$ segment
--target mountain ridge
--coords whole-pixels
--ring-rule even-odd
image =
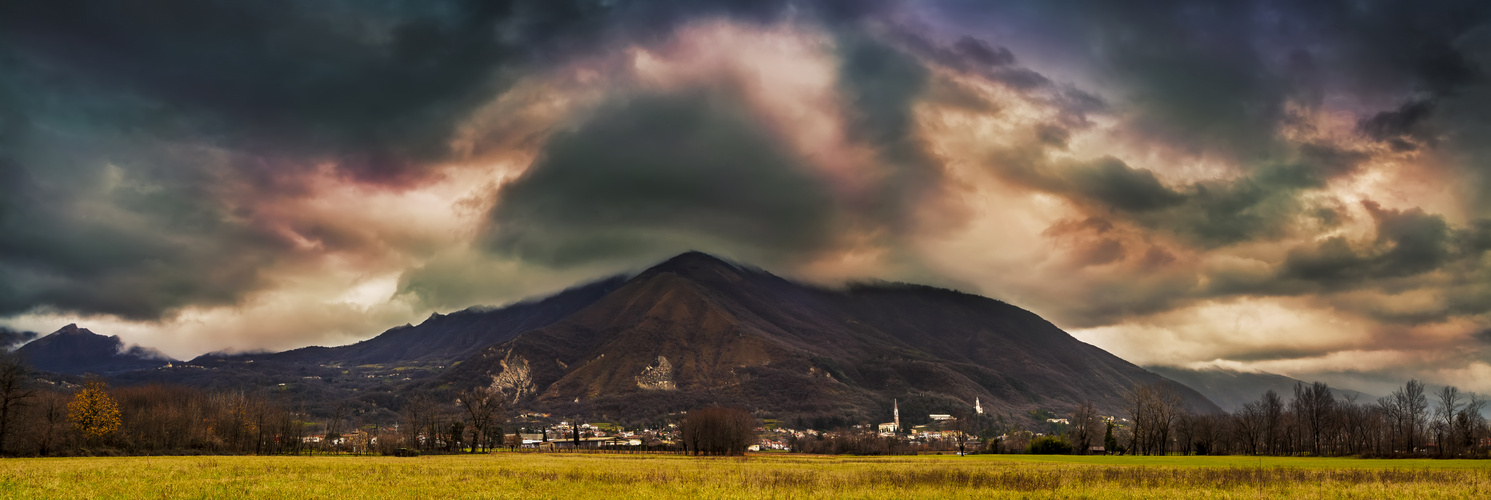
[[[1121,393],[1136,382],[1170,386],[1195,411],[1216,412],[1219,408],[1195,391],[1077,340],[1033,313],[994,299],[932,287],[899,285],[857,285],[838,290],[795,283],[761,270],[691,251],[641,272],[612,293],[563,320],[486,348],[440,377],[436,385],[494,384],[520,395],[515,401],[568,411],[628,414],[661,404],[677,412],[697,404],[730,403],[812,419],[839,413],[861,420],[876,419],[892,398],[922,396],[941,410],[972,404],[974,399],[1023,411],[1043,404],[1066,407],[1091,398],[1113,413],[1121,406]],[[636,377],[651,376],[665,363],[671,368],[670,391],[651,390]],[[790,394],[786,401],[774,401],[770,394]]]
[[[622,276],[613,276],[565,289],[550,296],[520,301],[503,307],[476,306],[445,314],[434,312],[418,325],[407,324],[394,327],[366,340],[339,346],[310,346],[272,353],[208,353],[193,359],[192,363],[201,363],[214,358],[293,362],[381,363],[411,361],[448,361],[465,357],[490,344],[507,340],[520,333],[552,323],[609,292],[625,280]]]

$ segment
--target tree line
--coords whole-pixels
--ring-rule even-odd
[[[145,454],[187,453],[297,453],[303,450],[307,425],[292,408],[258,394],[241,392],[208,392],[190,388],[155,385],[111,388],[99,379],[89,379],[78,385],[38,382],[24,363],[13,353],[0,353],[0,455]]]
[[[330,415],[312,416],[296,401],[267,389],[252,391],[212,391],[172,385],[109,387],[101,379],[87,379],[80,384],[39,379],[15,352],[0,352],[0,456],[90,455],[105,454],[297,454],[315,452],[390,452],[398,448],[420,449],[429,452],[483,451],[505,445],[499,421],[502,414],[502,397],[489,387],[460,392],[454,403],[438,404],[424,397],[408,400],[402,424],[390,429],[371,417],[354,412],[348,404],[338,404]]]
[[[0,352],[0,456],[95,455],[364,453],[401,454],[478,453],[523,446],[522,433],[538,434],[546,441],[575,446],[595,434],[572,423],[565,432],[555,430],[548,418],[510,418],[510,396],[495,386],[476,387],[447,394],[423,392],[406,395],[395,413],[369,411],[355,399],[332,402],[313,414],[294,397],[268,387],[254,390],[210,390],[162,384],[110,387],[102,379],[86,379],[81,383],[40,378],[13,352]],[[741,454],[755,439],[756,420],[740,409],[704,408],[682,423],[682,443],[645,443],[650,450],[688,450],[697,454]]]
[[[1231,413],[1196,413],[1185,411],[1178,395],[1161,385],[1140,385],[1125,396],[1126,421],[1104,421],[1089,402],[1074,410],[1066,437],[1076,453],[1088,453],[1101,442],[1105,453],[1156,454],[1202,454],[1348,456],[1377,457],[1463,457],[1486,458],[1491,447],[1491,428],[1483,414],[1487,400],[1449,385],[1430,393],[1422,382],[1410,380],[1387,396],[1370,401],[1359,401],[1353,396],[1338,397],[1326,383],[1297,383],[1288,396],[1270,390]]]

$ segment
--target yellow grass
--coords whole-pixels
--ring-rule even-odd
[[[1491,490],[1491,462],[1417,462],[1402,467],[1391,461],[1358,461],[1342,466],[1339,459],[1283,459],[1284,463],[1245,466],[1221,461],[1177,464],[1178,456],[1146,463],[1142,457],[1084,463],[1067,460],[996,456],[848,457],[761,455],[744,458],[697,458],[658,455],[502,454],[491,455],[415,457],[163,457],[0,459],[0,498],[667,498],[1395,498],[1484,498]]]

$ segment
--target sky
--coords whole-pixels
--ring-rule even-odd
[[[509,303],[651,264],[694,248],[822,286],[877,280],[927,283],[978,293],[1031,309],[1077,337],[1139,364],[1273,372],[1382,394],[1409,377],[1491,393],[1491,3],[1480,1],[936,1],[854,0],[154,1],[57,0],[0,3],[0,339],[23,339],[73,323],[181,358],[216,351],[272,350],[350,343],[439,312]]]

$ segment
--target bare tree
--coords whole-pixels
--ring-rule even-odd
[[[36,442],[36,450],[39,455],[46,455],[65,444],[68,430],[67,409],[68,397],[61,393],[50,391],[40,394],[40,402],[36,406],[38,417],[31,433]]]
[[[1321,438],[1329,432],[1330,419],[1335,410],[1335,400],[1328,386],[1320,381],[1307,385],[1302,382],[1297,382],[1294,389],[1294,399],[1291,403],[1303,437],[1308,436],[1312,455],[1321,456]]]
[[[749,412],[738,408],[711,407],[689,411],[680,428],[686,450],[692,450],[695,455],[703,454],[712,455],[742,455],[755,437],[756,420]]]
[[[1456,416],[1462,404],[1460,400],[1461,396],[1458,389],[1454,386],[1444,386],[1436,395],[1438,405],[1434,412],[1433,426],[1435,438],[1441,457],[1447,454],[1452,456],[1456,454],[1455,440],[1452,436],[1458,434],[1456,427]]]
[[[1259,454],[1261,448],[1260,443],[1264,436],[1265,418],[1264,404],[1261,400],[1247,403],[1233,415],[1235,423],[1234,427],[1236,438],[1242,445],[1242,449],[1246,450],[1248,454],[1255,455]]]
[[[1262,429],[1267,454],[1278,454],[1283,437],[1283,419],[1284,405],[1280,396],[1274,390],[1267,390],[1259,401],[1262,418]]]
[[[1403,453],[1415,453],[1419,445],[1418,438],[1426,423],[1428,403],[1424,391],[1424,385],[1419,381],[1411,379],[1400,389],[1391,394],[1396,403],[1401,435],[1404,441]]]
[[[1192,415],[1193,423],[1193,439],[1191,445],[1192,449],[1195,453],[1203,455],[1224,454],[1230,452],[1230,446],[1226,446],[1228,441],[1227,437],[1231,435],[1231,426],[1232,420],[1225,415],[1215,414]]]
[[[1144,384],[1136,387],[1127,394],[1128,405],[1133,425],[1132,451],[1141,454],[1163,454],[1167,451],[1172,435],[1173,427],[1181,409],[1180,397],[1167,387],[1159,384]]]
[[[503,399],[499,391],[492,387],[475,387],[459,393],[457,402],[469,417],[472,440],[471,452],[476,453],[488,437],[486,432],[502,406]]]
[[[1146,437],[1150,431],[1148,427],[1146,416],[1149,412],[1149,407],[1151,403],[1150,386],[1142,385],[1133,388],[1125,394],[1126,409],[1130,417],[1130,436],[1128,451],[1133,454],[1143,454],[1143,444],[1148,441]]]
[[[521,429],[517,429],[514,434],[506,438],[506,443],[509,448],[515,450],[523,446],[523,438],[521,434]]]
[[[30,387],[29,381],[31,370],[23,361],[18,353],[11,351],[0,351],[0,457],[5,454],[6,439],[11,431],[16,426],[12,421],[17,419],[21,409],[36,395],[37,391]]]
[[[420,448],[419,438],[424,429],[426,420],[430,417],[427,408],[432,406],[427,398],[422,395],[418,395],[405,400],[402,409],[400,430],[406,446],[413,448]],[[434,436],[430,435],[429,441],[434,441]]]
[[[1456,428],[1459,434],[1455,437],[1459,445],[1469,451],[1474,451],[1479,447],[1481,442],[1491,431],[1487,426],[1487,422],[1482,412],[1487,401],[1480,399],[1475,393],[1470,393],[1465,404],[1460,409],[1455,416]]]
[[[1076,454],[1083,455],[1087,454],[1096,440],[1100,439],[1099,433],[1104,430],[1104,425],[1099,416],[1093,401],[1083,401],[1074,410],[1071,420],[1071,425],[1068,430],[1070,442],[1074,445]]]
[[[328,423],[325,430],[324,438],[326,445],[331,447],[333,452],[339,451],[339,442],[342,438],[341,432],[343,423],[348,409],[345,402],[341,402],[335,407],[332,418]]]

